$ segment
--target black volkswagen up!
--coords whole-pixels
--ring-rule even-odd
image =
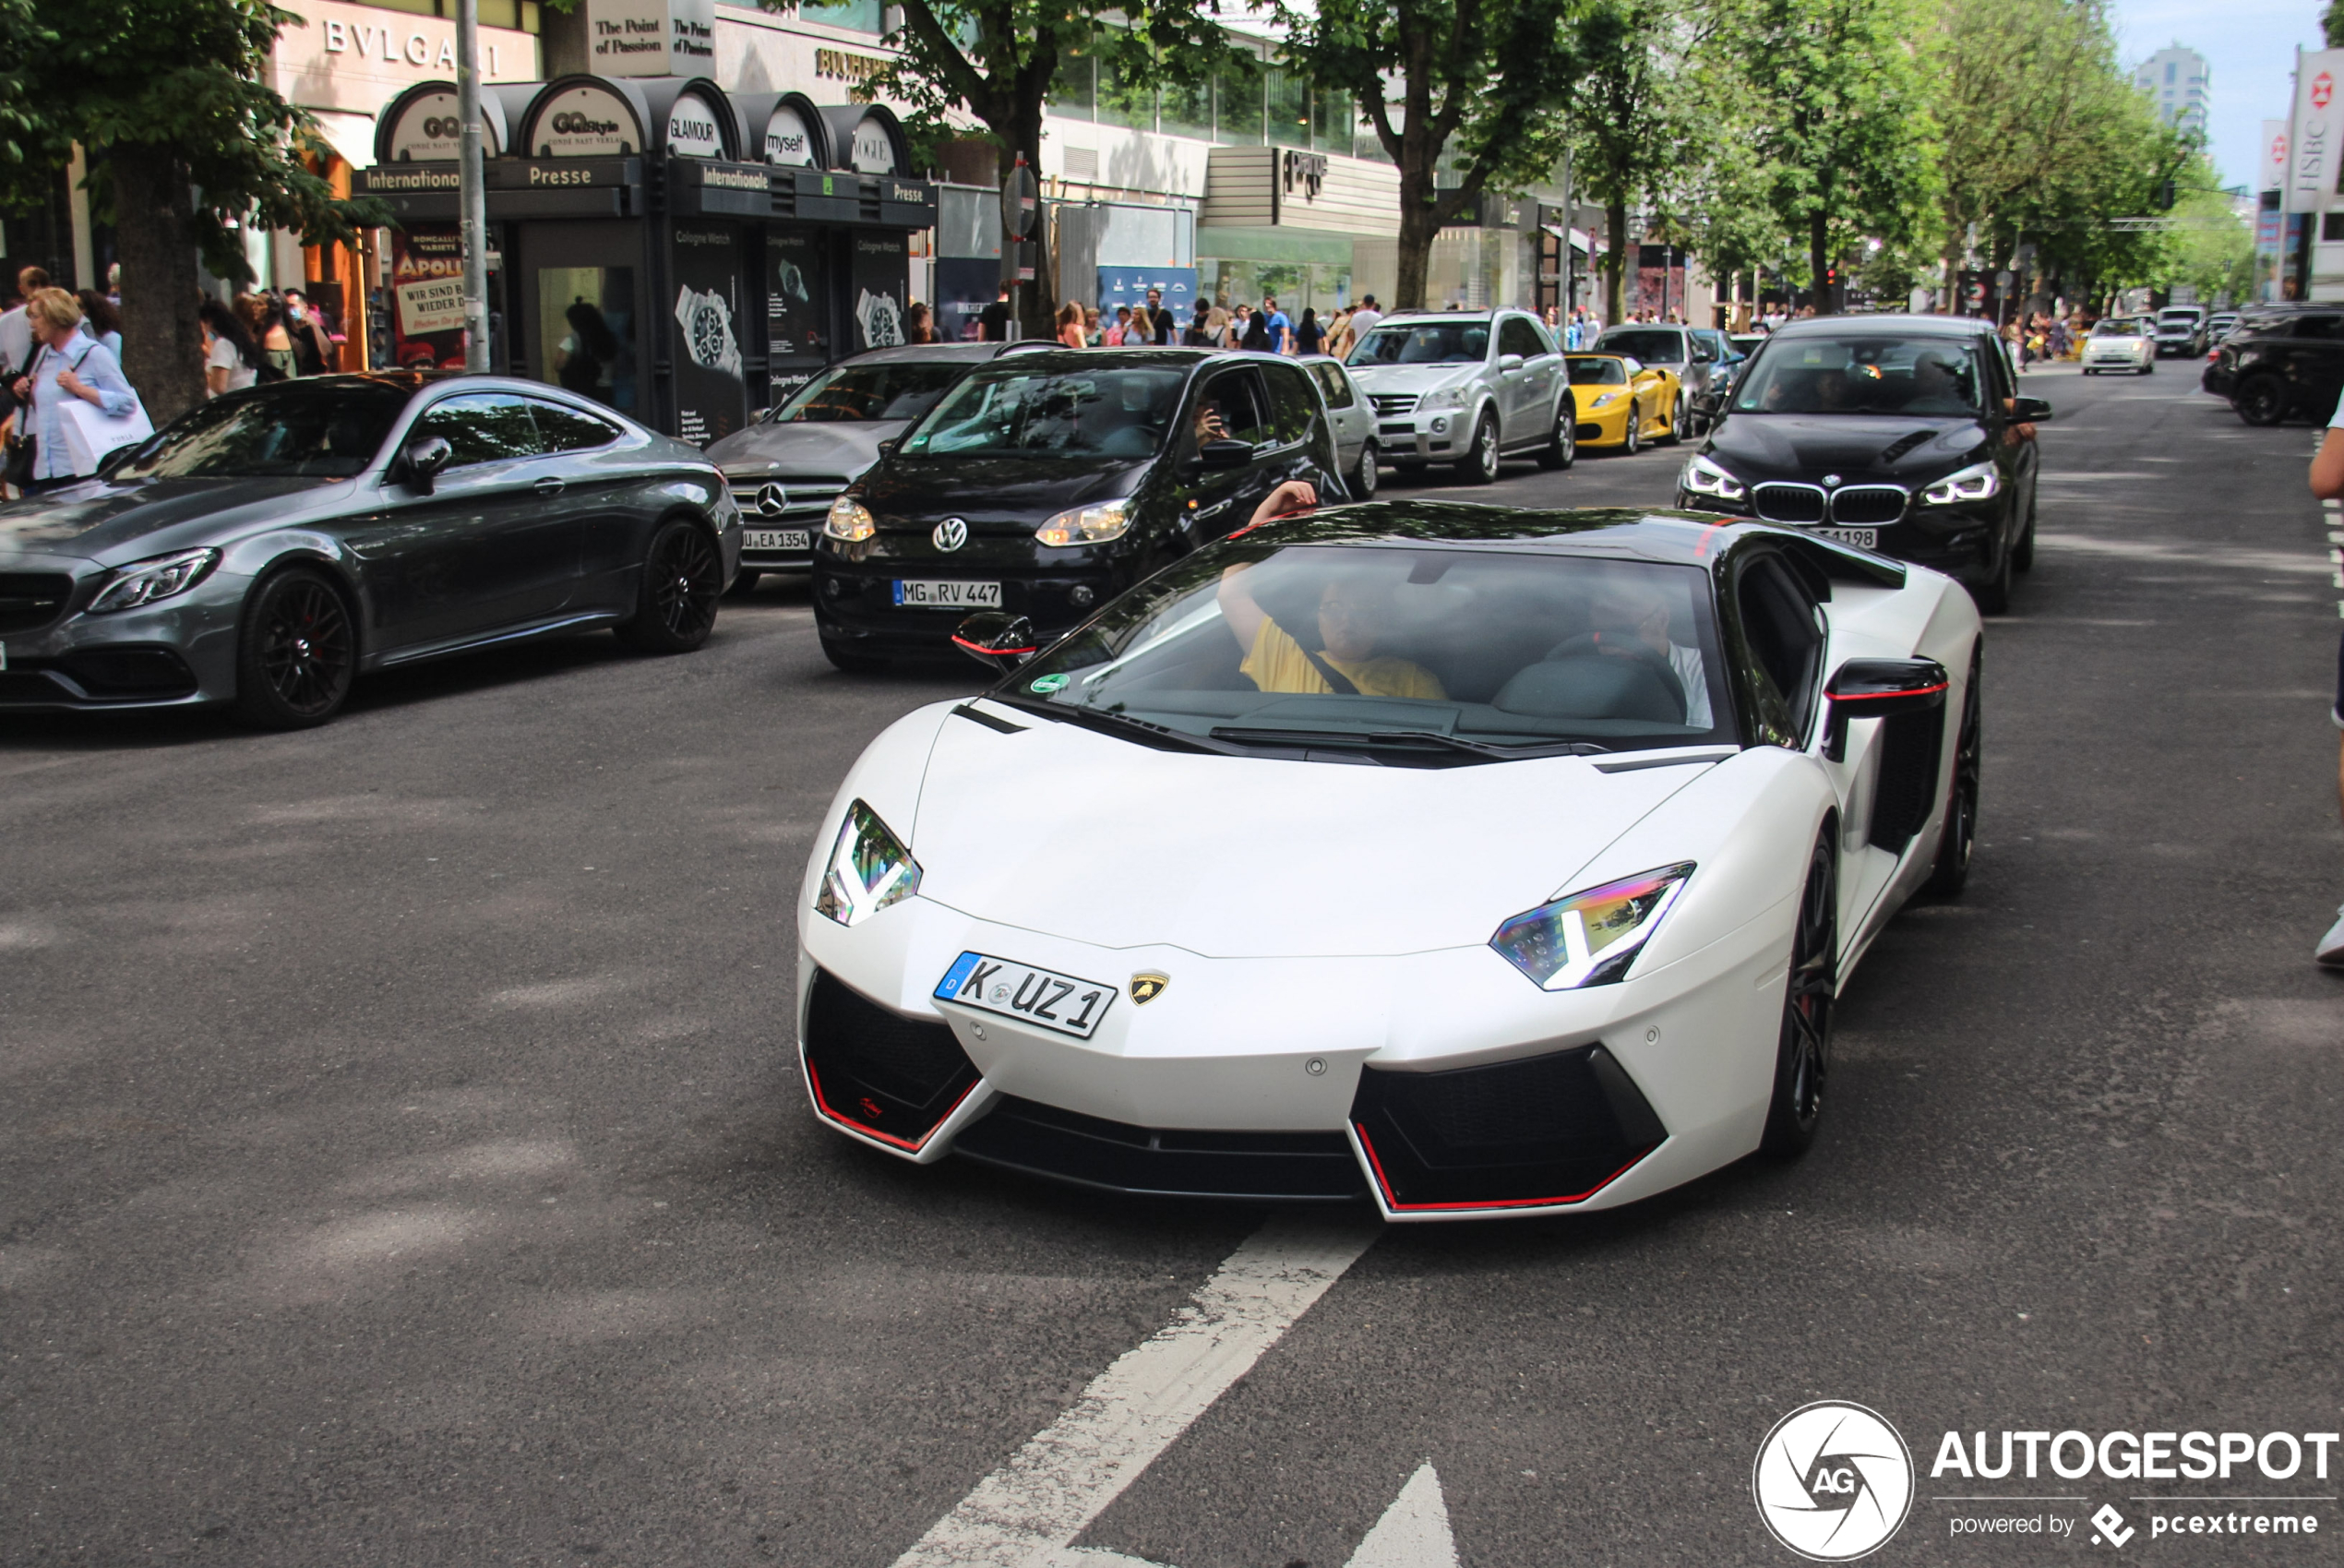
[[[1262,354],[1169,348],[1012,351],[970,375],[833,503],[816,543],[812,587],[823,652],[842,670],[874,670],[900,659],[951,655],[952,631],[972,612],[997,611],[1029,620],[1039,643],[1054,640],[1111,597],[1183,555],[1243,525],[1262,497],[1286,479],[1308,480],[1328,502],[1345,499],[1331,421],[1313,378],[1297,363]]]

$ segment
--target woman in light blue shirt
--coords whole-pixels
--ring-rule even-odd
[[[138,409],[138,401],[112,353],[83,332],[83,312],[72,295],[60,288],[38,290],[27,303],[27,320],[42,346],[30,373],[18,380],[14,390],[20,403],[31,405],[27,424],[37,440],[31,483],[25,486],[27,494],[71,484],[93,472],[95,465],[77,473],[64,429],[63,400],[76,396],[98,407],[110,417],[124,418]]]

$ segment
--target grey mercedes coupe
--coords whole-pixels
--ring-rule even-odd
[[[382,372],[284,381],[210,400],[106,462],[93,480],[0,507],[0,710],[119,709],[225,703],[257,726],[296,729],[327,722],[342,706],[356,675],[522,639],[605,627],[643,652],[686,652],[705,642],[741,553],[741,519],[716,469],[698,450],[555,387],[503,377]]]

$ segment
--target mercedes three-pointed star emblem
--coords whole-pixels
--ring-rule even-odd
[[[782,484],[776,482],[764,484],[757,493],[755,507],[760,514],[771,517],[782,514],[787,506],[787,492]]]

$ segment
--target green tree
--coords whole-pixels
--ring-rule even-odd
[[[1356,99],[1400,176],[1396,308],[1419,308],[1425,304],[1430,248],[1441,227],[1477,213],[1483,196],[1514,194],[1550,174],[1561,156],[1573,56],[1568,31],[1573,0],[1325,0],[1307,9],[1274,0],[1274,14],[1286,33],[1285,58],[1321,85],[1340,89]]]
[[[264,83],[267,58],[281,28],[302,21],[263,0],[9,0],[0,15],[0,197],[20,200],[43,189],[76,143],[93,150],[89,182],[93,216],[114,224],[119,247],[125,304],[125,367],[158,424],[191,406],[203,396],[197,257],[218,276],[244,282],[251,278],[237,229],[244,224],[301,232],[308,243],[347,242],[358,224],[389,221],[378,203],[341,201],[300,160],[314,122]]]
[[[1926,16],[1917,0],[1718,0],[1742,86],[1746,127],[1730,133],[1748,136],[1765,204],[1790,246],[1804,253],[1819,314],[1836,308],[1825,279],[1872,239],[1892,247],[1908,244],[1934,203],[1937,183],[1937,136],[1926,84],[1912,41],[1924,35]]]
[[[1572,28],[1570,132],[1574,184],[1604,209],[1608,247],[1597,264],[1604,283],[1604,319],[1615,325],[1625,317],[1625,282],[1640,236],[1628,232],[1632,209],[1703,213],[1723,223],[1729,209],[1699,197],[1719,195],[1733,171],[1703,157],[1716,144],[1683,135],[1696,85],[1687,62],[1708,36],[1703,17],[1668,0],[1590,0]],[[1707,226],[1663,217],[1651,226],[1676,239],[1684,228]],[[1721,176],[1715,184],[1701,177],[1711,171]],[[1725,239],[1723,226],[1704,237]]]

